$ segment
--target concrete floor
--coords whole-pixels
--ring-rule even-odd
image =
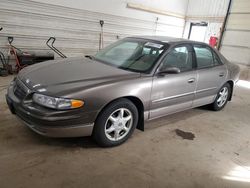
[[[233,101],[229,103],[223,111],[215,112],[200,108],[186,111],[147,123],[145,132],[136,131],[132,137],[123,145],[113,148],[99,148],[90,138],[56,139],[42,137],[31,131],[20,123],[16,117],[10,114],[5,103],[4,95],[6,91],[5,87],[13,77],[9,76],[5,78],[0,77],[0,187],[5,188],[22,187],[51,188],[60,187],[64,188],[79,187],[107,187],[111,188],[116,187],[188,187],[250,187],[250,82],[241,82],[241,86],[237,86],[234,95]],[[193,140],[184,139],[176,134],[176,129],[189,132],[195,135]],[[250,81],[250,68],[242,71],[241,78]]]

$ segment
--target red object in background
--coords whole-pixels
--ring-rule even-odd
[[[214,36],[211,36],[209,40],[209,45],[214,48],[215,46],[216,48],[218,38]]]

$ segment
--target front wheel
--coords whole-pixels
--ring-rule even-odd
[[[116,146],[121,144],[127,140],[132,134],[138,122],[138,112],[136,107],[130,100],[126,99],[122,99],[115,101],[108,105],[99,115],[95,123],[94,131],[93,133],[93,137],[97,143],[101,146],[106,147]]]
[[[224,108],[227,103],[232,91],[231,86],[227,83],[223,85],[217,94],[216,98],[214,102],[213,104],[212,102],[212,109],[216,111],[218,111]]]

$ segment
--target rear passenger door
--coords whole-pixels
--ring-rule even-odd
[[[227,72],[225,65],[223,65],[218,56],[214,51],[213,49],[206,45],[193,45],[196,59],[197,73],[197,83],[195,95],[195,99],[193,103],[193,107],[200,106],[211,103],[213,102],[219,89],[225,81],[226,76]]]

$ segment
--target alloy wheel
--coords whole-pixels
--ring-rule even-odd
[[[227,87],[223,87],[220,91],[219,94],[219,98],[218,96],[217,103],[218,107],[222,107],[226,102],[228,97],[228,88]]]
[[[129,132],[132,127],[133,123],[133,116],[131,111],[126,108],[120,108],[111,113],[111,114],[108,118],[105,124],[105,134],[108,139],[112,141],[118,141],[124,138]]]

